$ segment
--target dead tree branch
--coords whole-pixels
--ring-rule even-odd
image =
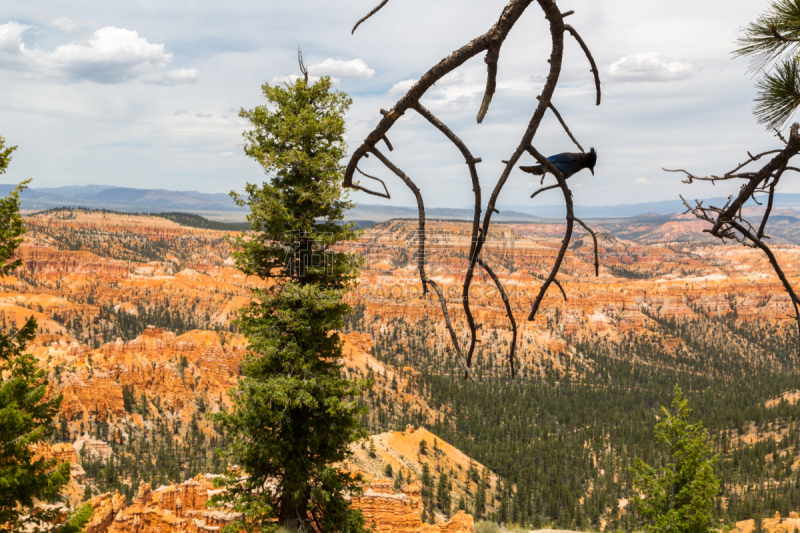
[[[565,25],[563,19],[573,12],[560,13],[555,0],[535,0],[542,10],[549,25],[552,44],[549,62],[549,71],[536,108],[517,146],[507,161],[489,199],[485,213],[481,209],[481,187],[476,164],[482,160],[474,157],[462,140],[440,120],[420,103],[420,99],[435,83],[470,59],[486,52],[487,82],[483,99],[477,114],[477,122],[481,123],[486,116],[496,89],[499,57],[502,46],[511,29],[534,0],[510,0],[496,22],[489,30],[453,52],[430,69],[387,111],[381,110],[382,117],[378,124],[353,153],[346,168],[343,185],[374,195],[389,198],[389,192],[384,183],[384,192],[370,190],[353,182],[360,160],[372,154],[405,183],[416,197],[419,214],[419,233],[418,268],[424,295],[429,286],[438,296],[451,338],[460,361],[468,376],[477,339],[477,331],[481,326],[475,322],[471,307],[469,291],[477,264],[484,269],[493,280],[501,294],[512,326],[513,338],[509,355],[512,377],[515,372],[514,360],[517,340],[517,326],[508,297],[499,278],[480,256],[490,230],[492,214],[497,213],[496,202],[512,171],[524,153],[532,149],[531,143],[548,108],[552,110],[572,141],[583,151],[562,117],[551,103],[561,70],[564,46],[564,32],[569,31],[580,45],[592,66],[597,94],[596,103],[600,104],[600,82],[597,68],[589,49],[574,28]],[[427,277],[425,270],[425,237],[426,219],[423,201],[418,186],[375,148],[382,139],[392,150],[386,134],[408,109],[413,109],[444,135],[462,154],[469,171],[475,203],[470,246],[469,263],[462,287],[462,300],[471,340],[465,358],[452,324],[444,296],[439,286]],[[573,219],[571,193],[562,174],[555,174],[558,181],[556,185],[544,188],[533,195],[557,187],[562,189],[568,209],[568,231],[562,247],[566,250],[572,234]],[[544,288],[554,282],[561,288],[555,278],[563,259],[562,251]],[[389,0],[384,0],[356,24],[353,30],[383,7]],[[537,302],[528,320],[532,320],[538,307]],[[596,271],[597,267],[597,246],[595,245]]]
[[[569,137],[576,145],[580,150],[581,152],[585,153],[585,151],[577,140],[571,132],[560,114],[551,102],[548,107],[551,109]]]
[[[590,63],[591,67],[590,71],[593,73],[596,90],[596,105],[600,106],[601,100],[601,94],[599,72],[593,57],[588,47],[574,28],[570,25],[564,25],[565,29],[572,35],[581,47]]]
[[[577,218],[573,219],[580,224],[591,236],[593,238],[594,246],[594,261],[596,277],[599,277],[599,261],[598,240],[596,235],[594,231],[590,228],[581,220]]]
[[[711,224],[711,228],[703,230],[724,242],[732,240],[751,247],[760,249],[767,257],[773,269],[791,300],[795,313],[793,317],[797,323],[798,331],[798,341],[800,342],[800,299],[782,269],[770,247],[764,242],[766,226],[773,207],[776,188],[783,173],[794,168],[788,165],[789,161],[800,152],[800,124],[795,123],[791,126],[788,140],[780,136],[785,145],[783,149],[764,152],[754,156],[748,152],[749,159],[731,172],[721,176],[713,176],[703,179],[712,183],[736,177],[747,179],[736,196],[730,196],[723,207],[704,206],[702,201],[696,201],[693,207],[681,196],[688,213]],[[757,230],[742,214],[744,204],[750,199],[755,200],[754,192],[767,192],[768,197],[765,212]],[[758,171],[738,175],[734,174],[746,165],[768,154],[777,154]],[[677,170],[689,176],[687,183],[699,178],[684,170]],[[797,352],[800,354],[800,344]]]
[[[374,8],[366,15],[357,21],[352,30],[351,35],[355,32],[359,25],[361,24],[371,17],[381,9],[387,4],[389,0],[383,0],[380,4]]]

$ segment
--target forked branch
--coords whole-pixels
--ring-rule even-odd
[[[484,52],[487,66],[487,81],[484,96],[477,114],[477,122],[481,123],[486,116],[496,90],[500,50],[508,34],[533,0],[510,0],[495,24],[485,33],[453,52],[430,69],[387,111],[381,110],[382,117],[379,123],[354,152],[346,168],[343,185],[374,195],[389,198],[389,192],[384,182],[362,172],[358,167],[360,160],[372,154],[409,187],[417,200],[419,216],[418,228],[419,236],[417,264],[424,295],[429,287],[437,294],[451,339],[459,361],[468,377],[480,325],[476,324],[472,312],[469,292],[476,266],[483,268],[492,279],[501,294],[513,333],[509,356],[512,378],[515,373],[515,354],[517,339],[517,326],[510,302],[499,278],[481,256],[490,229],[492,214],[497,213],[496,202],[513,169],[526,151],[533,153],[556,177],[558,184],[540,189],[533,196],[556,187],[562,189],[567,207],[568,230],[563,242],[561,251],[529,317],[532,321],[542,297],[550,284],[555,283],[566,299],[566,293],[555,277],[559,270],[571,238],[574,221],[570,191],[562,174],[533,149],[531,143],[548,108],[552,110],[572,141],[583,151],[562,117],[551,103],[561,70],[565,31],[569,31],[580,45],[589,60],[594,75],[597,94],[596,103],[600,103],[600,83],[598,70],[589,49],[574,28],[565,25],[563,19],[573,12],[560,13],[555,0],[536,0],[549,24],[552,46],[549,61],[549,71],[536,108],[517,146],[507,161],[490,197],[482,220],[481,186],[476,165],[482,160],[473,156],[463,141],[437,117],[420,103],[420,99],[435,83],[470,59]],[[441,287],[428,277],[425,270],[426,215],[421,194],[415,183],[380,152],[375,146],[382,140],[392,149],[386,134],[408,109],[413,109],[445,136],[461,153],[468,168],[475,200],[468,267],[462,286],[462,302],[470,333],[470,344],[465,358],[450,317]],[[384,192],[367,189],[352,180],[356,171],[384,185]],[[387,4],[388,0],[384,0],[357,23],[352,31]],[[598,273],[597,240],[595,234],[587,227],[595,242],[595,269]]]
[[[767,151],[754,156],[748,152],[749,159],[724,176],[713,176],[703,179],[714,182],[725,180],[735,177],[746,179],[737,196],[730,196],[723,207],[706,206],[700,201],[695,200],[695,205],[691,205],[681,197],[687,208],[687,213],[691,213],[697,218],[710,223],[712,228],[703,230],[722,241],[733,240],[744,245],[760,249],[767,257],[772,267],[790,298],[795,313],[793,317],[797,323],[798,331],[798,352],[800,356],[800,299],[788,279],[769,246],[764,242],[767,223],[773,207],[776,188],[783,173],[795,167],[788,166],[789,161],[800,152],[800,124],[796,123],[791,126],[788,141],[778,134],[785,145],[783,149]],[[743,207],[749,199],[755,200],[754,193],[765,191],[768,195],[766,209],[757,230],[743,215]],[[735,174],[746,165],[770,154],[775,154],[773,158],[757,171],[744,174]],[[687,184],[699,178],[684,170],[677,170],[688,175]]]

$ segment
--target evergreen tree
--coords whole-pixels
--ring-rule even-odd
[[[31,523],[46,523],[54,518],[54,511],[45,511],[30,517],[30,512],[35,500],[52,500],[70,479],[70,464],[65,462],[58,466],[55,459],[34,458],[35,448],[55,427],[54,420],[60,408],[62,397],[45,398],[48,384],[44,370],[40,369],[32,355],[23,352],[36,335],[36,320],[31,316],[15,335],[0,334],[0,526],[14,531],[21,530]],[[23,182],[0,200],[0,275],[7,276],[21,264],[21,259],[14,259],[14,255],[22,240],[25,229],[19,210],[19,195],[27,182]],[[4,139],[0,136],[0,174],[4,173],[10,160],[10,154],[16,147],[5,148]]]
[[[476,519],[480,519],[484,517],[486,510],[486,487],[485,480],[478,477],[475,496],[474,511],[474,515]],[[487,472],[484,469],[484,479]]]
[[[428,463],[423,463],[420,481],[421,485],[420,495],[422,500],[423,506],[422,521],[425,522],[434,523],[433,499],[434,495],[434,480],[429,467]]]
[[[700,533],[710,530],[714,499],[720,491],[720,480],[712,471],[718,459],[717,455],[711,455],[712,450],[707,433],[701,423],[690,424],[688,418],[690,411],[687,400],[683,399],[680,387],[675,385],[671,412],[662,406],[662,419],[655,426],[656,441],[667,447],[668,463],[660,468],[647,465],[638,457],[632,469],[635,475],[634,483],[637,493],[632,499],[635,510],[648,521],[644,529],[651,533],[668,532]]]
[[[440,476],[438,482],[436,496],[437,505],[442,512],[447,517],[449,517],[451,512],[451,495],[452,485],[446,472],[443,472]]]
[[[362,411],[356,399],[372,384],[366,380],[347,380],[342,373],[342,341],[335,331],[342,328],[351,309],[342,299],[342,292],[351,287],[357,271],[350,256],[331,248],[349,237],[351,225],[341,223],[346,210],[351,207],[341,186],[343,170],[340,162],[345,155],[343,116],[351,101],[344,93],[331,90],[332,81],[326,76],[311,85],[301,59],[299,64],[304,75],[286,86],[263,84],[262,91],[270,104],[239,112],[254,128],[244,133],[246,154],[259,162],[270,179],[261,185],[247,184],[244,196],[233,194],[238,204],[249,209],[252,232],[237,239],[235,259],[242,272],[269,280],[265,287],[254,291],[252,303],[241,312],[237,325],[249,340],[249,352],[242,364],[242,377],[233,393],[234,411],[212,415],[233,438],[226,452],[237,460],[248,477],[240,483],[233,476],[227,479],[227,492],[216,498],[216,503],[230,505],[246,514],[246,520],[236,526],[251,530],[271,530],[280,525],[302,530],[354,532],[364,530],[364,516],[348,506],[343,494],[358,492],[362,479],[333,466],[350,456],[349,444],[367,436],[357,420]]]

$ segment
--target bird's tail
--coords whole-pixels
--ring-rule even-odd
[[[535,166],[521,166],[519,167],[522,171],[536,175],[543,175],[544,173],[544,167],[541,165],[537,165]]]

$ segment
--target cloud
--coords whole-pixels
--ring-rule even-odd
[[[610,65],[607,71],[608,76],[614,80],[633,82],[657,82],[676,81],[686,79],[694,75],[695,71],[691,64],[678,61],[668,62],[657,52],[650,51],[645,53],[625,56]]]
[[[456,85],[463,83],[463,76],[460,71],[455,70],[449,73],[444,76],[438,81],[435,84],[436,87],[444,87]]]
[[[650,184],[653,183],[649,181],[645,178],[639,178],[635,180],[635,183],[648,184]]]
[[[65,16],[61,17],[55,18],[45,22],[51,26],[66,32],[73,32],[85,27],[91,27],[95,25],[93,22],[87,21],[77,21]]]
[[[196,116],[194,117],[201,118],[208,118],[212,117],[212,114],[210,113],[206,114],[198,113],[194,115]]]
[[[46,78],[65,83],[76,83],[87,81],[104,84],[114,84],[129,80],[165,85],[175,85],[196,82],[199,72],[193,69],[177,69],[165,71],[172,59],[172,54],[166,52],[163,44],[154,44],[139,36],[136,31],[110,26],[95,31],[88,40],[72,42],[60,45],[50,52],[26,48],[21,35],[33,27],[12,22],[0,25],[0,69],[19,71],[27,77]]]
[[[447,74],[434,84],[434,87],[429,91],[428,95],[434,95],[441,98],[447,93],[446,89],[454,87],[463,84],[463,75],[458,71],[454,71]],[[408,92],[419,79],[408,79],[396,83],[387,91],[387,95],[399,97]]]
[[[190,69],[180,68],[164,72],[150,77],[142,78],[141,82],[162,85],[176,85],[190,83],[196,83],[199,76],[199,71],[196,69]]]
[[[230,151],[226,151],[219,154],[220,157],[223,158],[230,158],[234,156],[234,153]]]
[[[418,80],[416,79],[408,79],[395,83],[386,93],[391,96],[401,96],[407,92]]]
[[[347,61],[329,58],[321,62],[308,67],[309,74],[316,76],[329,76],[333,78],[346,79],[367,79],[371,78],[375,75],[376,71],[368,66],[365,62],[360,59],[355,59]]]
[[[187,114],[188,112],[187,110],[181,109],[177,109],[173,114],[173,116],[181,115],[183,114]]]

